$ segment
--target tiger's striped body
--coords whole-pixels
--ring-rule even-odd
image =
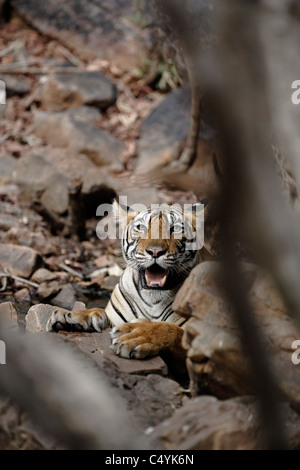
[[[138,272],[132,268],[127,267],[121,277],[119,282],[113,292],[105,311],[109,319],[114,326],[119,326],[121,323],[134,321],[141,318],[145,318],[151,321],[167,321],[183,327],[186,319],[173,312],[172,305],[176,291],[171,293],[162,295],[153,295],[153,293],[139,287]]]
[[[184,324],[187,320],[172,311],[172,304],[178,290],[201,256],[200,246],[195,245],[195,207],[184,217],[183,209],[177,206],[143,210],[139,212],[125,210],[115,201],[114,210],[118,212],[118,220],[123,228],[122,243],[123,256],[126,263],[126,267],[117,285],[105,310],[101,309],[92,309],[79,312],[67,311],[57,308],[47,324],[47,330],[72,329],[90,331],[101,331],[105,328],[113,326],[111,334],[114,352],[123,357],[140,359],[160,354],[172,359],[178,366],[185,361],[185,353],[181,344]]]
[[[199,250],[186,250],[186,241],[192,239],[192,218],[184,224],[182,207],[178,206],[164,206],[155,208],[149,208],[138,213],[123,213],[123,217],[119,213],[118,218],[124,229],[122,240],[122,250],[127,266],[117,285],[105,310],[111,322],[115,326],[141,318],[145,318],[151,321],[167,321],[182,326],[186,320],[172,311],[172,303],[178,289],[198,259]],[[155,265],[157,269],[156,278],[157,283],[149,287],[145,281],[145,272]],[[163,286],[159,286],[159,272],[160,268],[162,273],[172,278],[171,282],[166,281]],[[174,236],[174,227],[176,231],[177,237]],[[122,211],[121,207],[117,207],[118,211]]]

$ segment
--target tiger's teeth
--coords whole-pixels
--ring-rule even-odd
[[[148,286],[151,287],[155,285],[159,285],[157,286],[162,287],[165,285],[167,277],[167,275],[165,275],[163,279],[159,282],[156,282],[158,283],[152,281],[152,279],[151,281],[146,273],[145,275],[145,279]]]

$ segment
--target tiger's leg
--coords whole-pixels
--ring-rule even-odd
[[[95,331],[100,332],[105,329],[112,326],[103,308],[95,308],[79,311],[74,311],[68,310],[58,307],[56,307],[48,321],[46,327],[47,331],[58,331],[62,330],[73,331]]]
[[[112,343],[112,347],[115,353],[121,357],[128,358],[143,359],[159,355],[165,360],[170,370],[176,372],[176,375],[184,375],[186,372],[186,351],[182,345],[183,329],[175,324],[168,322],[156,322],[142,319],[132,322],[122,324],[113,328],[111,333]]]

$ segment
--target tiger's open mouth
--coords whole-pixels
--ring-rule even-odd
[[[147,288],[156,289],[163,289],[170,288],[168,285],[168,280],[169,272],[167,269],[163,269],[162,267],[157,264],[155,264],[145,269],[142,273],[142,281],[143,287]]]

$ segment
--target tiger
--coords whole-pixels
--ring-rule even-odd
[[[182,338],[187,319],[173,311],[172,304],[179,289],[195,265],[207,258],[205,247],[197,242],[197,213],[202,221],[207,200],[191,205],[185,212],[179,204],[152,207],[139,211],[125,207],[115,200],[112,205],[114,215],[122,230],[121,244],[123,257],[126,266],[117,284],[105,309],[95,308],[79,311],[71,311],[56,307],[48,321],[46,329],[50,331],[68,330],[100,332],[107,328],[112,328],[111,333],[112,348],[115,354],[124,358],[143,359],[159,355],[170,364],[175,364],[175,368],[185,370],[186,352],[182,345]]]

